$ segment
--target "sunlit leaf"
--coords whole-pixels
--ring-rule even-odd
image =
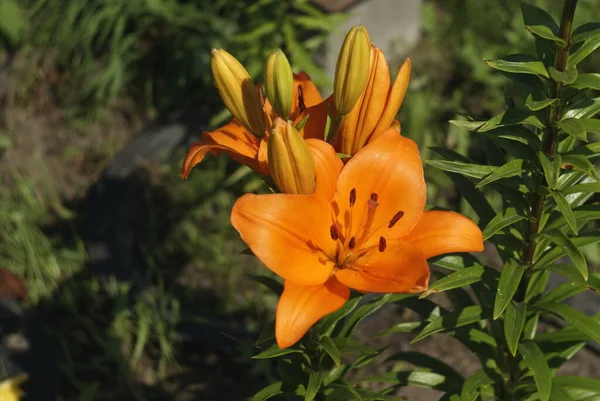
[[[498,180],[511,177],[518,175],[525,170],[523,168],[523,160],[517,159],[518,160],[513,160],[497,168],[490,174],[480,181],[476,186],[476,189]]]
[[[332,339],[328,336],[322,336],[320,345],[327,354],[331,357],[337,367],[340,365],[340,353],[337,347]]]
[[[568,323],[588,336],[596,342],[600,342],[600,323],[575,309],[567,305],[558,303],[552,304],[545,304],[540,305],[541,309],[559,316]]]
[[[482,178],[487,175],[493,172],[497,167],[486,165],[471,164],[467,163],[454,161],[436,160],[426,160],[426,163],[432,166],[442,170],[476,178]]]
[[[475,401],[480,396],[479,391],[480,387],[490,385],[494,383],[494,381],[487,373],[484,369],[480,369],[466,379],[462,387],[461,392],[460,401]]]
[[[535,115],[514,109],[508,109],[496,115],[486,122],[483,126],[479,128],[478,132],[486,132],[501,127],[505,127],[515,125],[530,125],[539,128],[544,128],[544,125]]]
[[[514,55],[506,58],[507,59],[493,60],[483,60],[491,67],[503,71],[511,73],[533,74],[542,76],[548,78],[549,76],[543,63],[543,62],[534,57],[527,55]]]
[[[543,109],[549,106],[558,104],[560,100],[557,98],[538,100],[539,101],[533,100],[533,99],[531,94],[530,93],[526,100],[525,105],[528,109],[534,111],[538,111]]]
[[[578,228],[576,218],[566,198],[561,192],[557,191],[551,191],[550,193],[556,204],[575,236],[578,232]]]
[[[549,67],[548,70],[550,76],[553,81],[558,82],[564,84],[571,84],[575,82],[578,76],[578,71],[574,68],[563,71],[559,71],[552,67]]]
[[[504,333],[507,345],[511,354],[515,357],[521,334],[525,325],[527,309],[527,303],[523,302],[516,304],[513,302],[509,302],[504,312]]]
[[[562,249],[570,258],[583,277],[587,280],[588,274],[587,263],[583,254],[572,239],[560,230],[554,229],[540,233],[542,236],[548,239]]]
[[[518,348],[520,353],[523,357],[523,361],[529,368],[533,374],[535,383],[538,390],[541,401],[547,401],[549,400],[552,383],[552,376],[548,364],[544,355],[537,344],[531,341],[527,341],[520,344]]]
[[[512,299],[518,288],[525,269],[522,265],[513,260],[511,260],[504,264],[499,281],[494,304],[493,316],[494,320],[501,316],[504,310]]]
[[[476,305],[474,306],[469,306],[462,309],[447,313],[433,320],[429,323],[423,329],[411,342],[412,343],[419,341],[435,333],[456,328],[477,322],[483,319],[481,306]]]
[[[563,115],[561,119],[562,120],[573,118],[575,119],[590,118],[592,117],[600,111],[600,98],[595,98],[591,99],[586,99],[579,102],[569,107],[567,111]]]
[[[479,281],[484,272],[483,266],[478,265],[459,270],[449,275],[438,280],[429,286],[428,290],[421,295],[420,298],[426,297],[433,293],[441,292],[468,286],[470,284]]]
[[[568,67],[574,67],[583,60],[590,54],[594,51],[600,47],[600,33],[584,41],[582,45],[577,48],[574,52],[569,55],[568,60]]]
[[[577,78],[573,84],[576,87],[584,88],[588,88],[596,90],[600,90],[600,73],[587,73],[585,74],[579,74]]]
[[[587,141],[587,132],[586,127],[583,122],[578,119],[572,118],[567,118],[569,119],[564,119],[558,122],[558,127],[563,131],[569,135],[574,136],[577,140]]]
[[[418,367],[425,368],[430,371],[440,374],[446,377],[451,378],[461,383],[464,380],[462,375],[452,367],[436,358],[420,352],[400,352],[392,355],[386,359],[386,362],[393,361],[400,361],[407,362]]]

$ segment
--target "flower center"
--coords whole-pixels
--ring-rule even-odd
[[[354,212],[357,199],[357,193],[354,187],[350,192],[348,197],[349,209],[344,217],[344,222],[334,221],[330,228],[330,235],[332,240],[336,242],[336,253],[333,259],[337,268],[351,268],[358,265],[357,261],[371,251],[376,249],[379,252],[384,252],[387,247],[387,241],[384,236],[380,236],[376,241],[373,235],[386,225],[389,230],[403,217],[404,211],[397,211],[386,224],[379,224],[374,226],[375,216],[380,200],[377,193],[371,193],[367,201],[366,213]],[[357,217],[361,219],[359,224],[354,228],[353,221]],[[354,216],[358,213],[362,216]]]

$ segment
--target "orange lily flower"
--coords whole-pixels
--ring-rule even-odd
[[[261,195],[247,194],[238,199],[232,210],[231,222],[254,254],[269,268],[285,280],[284,289],[276,310],[276,340],[281,349],[295,344],[313,324],[326,315],[340,308],[350,296],[350,288],[363,292],[400,293],[414,293],[426,290],[429,278],[428,258],[448,252],[482,251],[483,247],[482,233],[472,221],[456,213],[439,211],[423,211],[426,201],[426,191],[421,160],[416,143],[390,128],[359,151],[344,166],[331,146],[321,141],[319,155],[315,157],[317,188],[313,195],[297,195],[275,194]]]
[[[184,160],[180,174],[182,178],[187,178],[194,166],[202,161],[208,152],[218,155],[222,152],[227,153],[231,158],[261,174],[269,174],[267,159],[267,142],[272,123],[276,116],[268,100],[265,100],[264,109],[267,129],[262,139],[253,135],[241,124],[234,118],[227,124],[211,132],[203,132],[200,141],[191,145]],[[322,98],[317,88],[306,73],[294,74],[294,99],[290,115],[290,119],[296,122],[300,121],[304,115],[305,109],[321,102]],[[312,121],[308,121],[300,132],[305,138],[314,137],[322,137],[323,133],[314,129],[316,125]]]

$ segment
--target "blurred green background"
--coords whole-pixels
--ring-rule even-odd
[[[254,259],[239,252],[245,248],[229,224],[229,210],[240,193],[262,189],[262,181],[225,157],[208,157],[186,182],[178,178],[179,165],[186,148],[182,146],[164,163],[143,165],[143,184],[137,194],[142,217],[136,222],[134,248],[146,267],[140,276],[122,274],[125,279],[100,278],[90,269],[83,230],[98,205],[89,205],[90,190],[119,151],[145,127],[166,124],[183,111],[208,130],[228,119],[212,82],[209,67],[211,47],[223,47],[237,57],[260,83],[264,59],[274,49],[283,48],[297,71],[307,71],[328,96],[331,79],[312,61],[332,31],[347,17],[342,13],[327,14],[308,1],[172,0],[0,0],[0,266],[24,279],[30,296],[24,308],[39,320],[44,332],[53,342],[60,400],[180,400],[243,399],[270,380],[269,364],[250,360],[253,350],[243,341],[271,321],[276,298],[250,276],[267,273]],[[504,92],[510,90],[504,77],[487,67],[483,60],[533,50],[533,41],[523,27],[517,0],[424,0],[420,43],[390,61],[394,71],[405,56],[412,57],[413,77],[399,117],[405,134],[416,139],[426,160],[434,157],[429,146],[444,146],[481,161],[487,158],[479,141],[446,123],[464,112],[487,119],[502,109]],[[471,213],[443,173],[426,168],[429,184],[429,203]],[[575,25],[600,18],[596,0],[580,0]],[[557,17],[561,4],[559,0],[534,1]],[[581,69],[591,71],[600,61],[597,53]],[[598,263],[598,250],[589,249],[587,255]]]

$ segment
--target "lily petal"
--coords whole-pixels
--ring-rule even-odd
[[[374,132],[379,132],[388,129],[397,115],[407,91],[410,79],[411,65],[411,60],[407,58],[400,68],[388,96],[386,106]]]
[[[314,157],[316,170],[316,185],[315,194],[321,195],[328,200],[331,201],[335,192],[338,177],[343,167],[343,163],[336,153],[334,148],[329,144],[321,140],[315,139],[307,139],[306,142]]]
[[[330,202],[321,196],[313,195],[298,195],[276,194],[261,195],[247,194],[237,200],[232,210],[231,223],[254,254],[271,270],[285,279],[300,285],[317,285],[325,283],[330,276],[334,266],[333,262],[336,246],[330,235],[331,213]]]
[[[292,119],[301,113],[299,102],[299,87],[302,87],[302,94],[305,108],[308,108],[322,102],[322,97],[316,86],[312,81],[309,75],[304,72],[300,72],[299,74],[294,74],[294,96],[292,106]]]
[[[397,131],[390,129],[368,144],[349,160],[340,174],[334,199],[334,207],[339,225],[348,226],[347,216],[353,215],[351,232],[357,235],[365,229],[365,219],[371,198],[376,196],[377,206],[369,232],[372,237],[384,236],[388,239],[394,238],[400,239],[411,231],[420,219],[426,202],[426,187],[423,175],[423,169],[417,145],[411,140],[400,135]],[[354,206],[350,207],[349,196],[351,192],[355,193]]]
[[[317,104],[310,107],[302,113],[294,120],[294,124],[296,124],[300,121],[307,115],[309,116],[303,127],[299,132],[305,139],[312,138],[324,140],[326,134],[324,131],[326,125],[329,109],[330,107],[333,108],[333,97],[331,96],[325,100]]]
[[[439,211],[425,211],[419,222],[414,228],[404,239],[421,249],[427,259],[428,258],[446,253],[461,252],[479,252],[484,250],[482,230],[471,220],[459,214],[453,212]]]
[[[276,341],[280,348],[290,347],[301,339],[304,335],[318,320],[342,307],[349,297],[350,290],[333,277],[324,284],[316,286],[303,286],[285,280],[284,289],[277,306],[276,315]]]
[[[363,256],[355,261],[355,267],[347,267],[336,271],[335,276],[342,284],[362,292],[395,293],[414,293],[426,290],[430,274],[426,259],[420,249],[408,242],[400,240],[387,241],[386,249],[380,252],[377,247],[372,248]]]
[[[184,160],[180,174],[182,178],[187,178],[195,165],[201,162],[207,153],[213,151],[218,154],[222,151],[226,152],[231,158],[247,166],[256,171],[260,172],[261,170],[258,164],[257,157],[260,140],[247,131],[240,123],[233,119],[231,122],[212,132],[204,132],[200,141],[191,145]]]

